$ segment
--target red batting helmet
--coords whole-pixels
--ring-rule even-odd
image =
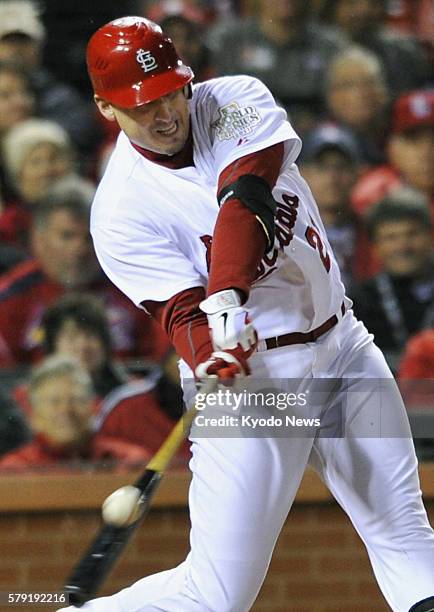
[[[117,19],[105,25],[95,32],[88,43],[87,52],[87,62],[89,74],[96,95],[122,108],[133,108],[150,102],[190,83],[194,76],[193,71],[181,61],[170,38],[165,35],[157,24],[144,18],[134,16]]]

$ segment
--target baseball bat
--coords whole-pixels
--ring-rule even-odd
[[[135,522],[125,527],[118,527],[110,525],[103,525],[98,532],[85,553],[74,568],[65,585],[63,590],[69,597],[69,604],[80,607],[87,601],[94,597],[126,545],[145,516],[165,470],[186,436],[196,414],[196,399],[193,404],[179,420],[159,449],[147,464],[144,472],[133,485],[141,491],[140,501],[141,513]],[[213,391],[217,385],[217,377],[211,377],[202,384],[198,392],[205,395]]]

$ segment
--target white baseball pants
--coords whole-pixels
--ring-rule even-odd
[[[251,361],[254,376],[264,378],[342,378],[351,380],[352,391],[329,401],[344,403],[346,412],[346,435],[342,437],[198,438],[193,441],[191,468],[193,475],[189,498],[191,519],[191,550],[186,560],[174,569],[144,578],[113,596],[94,600],[81,608],[84,612],[245,612],[251,608],[265,578],[275,543],[292,504],[307,464],[314,467],[351,520],[366,547],[379,586],[393,612],[407,612],[413,604],[434,594],[434,533],[429,524],[421,497],[416,458],[404,406],[397,391],[385,401],[378,393],[368,393],[362,379],[385,379],[392,377],[382,355],[364,328],[349,311],[335,328],[313,343],[279,348],[255,354]],[[366,437],[357,434],[363,430],[370,415],[376,415],[381,408],[394,432],[386,437]]]

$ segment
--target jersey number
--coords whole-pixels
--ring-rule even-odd
[[[317,250],[318,254],[327,273],[330,271],[331,264],[330,257],[325,248],[320,234],[318,230],[314,227],[308,226],[306,230],[305,235],[307,241],[311,247]]]

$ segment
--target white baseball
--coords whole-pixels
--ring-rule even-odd
[[[111,525],[118,527],[125,527],[130,525],[136,521],[140,516],[141,508],[140,497],[141,493],[139,489],[131,484],[120,488],[107,497],[102,506],[102,516],[105,523]]]

